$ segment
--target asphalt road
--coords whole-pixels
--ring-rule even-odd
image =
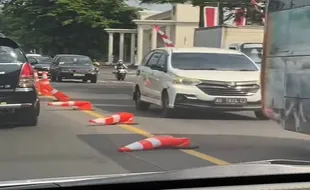
[[[109,68],[103,68],[97,84],[85,83],[77,81],[67,81],[59,83],[52,83],[52,86],[68,95],[74,100],[87,100],[92,102],[95,107],[95,111],[78,111],[69,109],[50,107],[46,105],[50,98],[41,98],[41,113],[38,127],[31,127],[5,126],[0,129],[0,180],[9,180],[54,177],[88,175],[111,174],[181,169],[212,165],[220,165],[266,159],[291,159],[310,160],[310,137],[305,135],[285,131],[271,121],[260,121],[255,119],[254,114],[250,112],[238,113],[211,113],[193,112],[181,114],[180,118],[166,119],[159,117],[160,109],[155,107],[146,112],[139,112],[135,110],[131,95],[132,83],[135,75],[129,75],[125,81],[120,82],[116,81]],[[145,138],[151,135],[159,134],[189,137],[193,143],[199,145],[199,149],[191,150],[159,150],[124,153],[117,152],[117,148]],[[89,126],[88,120],[98,117],[110,115],[112,113],[124,111],[134,113],[136,125],[104,126]]]

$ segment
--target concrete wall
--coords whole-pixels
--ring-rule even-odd
[[[218,27],[202,28],[198,28],[195,30],[194,39],[194,46],[197,47],[205,47],[228,48],[229,45],[235,43],[243,43],[252,42],[263,43],[263,38],[264,28],[259,26],[251,27],[253,26],[247,26],[243,27]]]

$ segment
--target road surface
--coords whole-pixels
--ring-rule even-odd
[[[155,107],[146,112],[136,111],[131,96],[131,90],[135,75],[129,75],[124,82],[115,81],[110,69],[106,68],[101,70],[98,84],[84,83],[77,81],[52,83],[52,86],[68,95],[74,100],[86,100],[92,102],[95,107],[94,111],[79,111],[68,109],[49,107],[45,104],[51,99],[41,97],[41,113],[38,127],[3,126],[0,131],[0,180],[8,180],[85,175],[114,174],[133,172],[143,172],[181,169],[212,165],[221,165],[266,159],[291,159],[310,160],[310,136],[284,131],[272,121],[260,121],[255,119],[254,114],[250,112],[218,114],[214,113],[184,113],[180,118],[166,119],[159,117],[160,109]],[[191,150],[160,150],[125,153],[117,152],[117,148],[145,138],[151,135],[171,135],[191,138],[193,143],[199,145],[199,149]],[[107,116],[112,113],[124,111],[134,113],[136,125],[106,126],[89,126],[88,120],[98,117]]]

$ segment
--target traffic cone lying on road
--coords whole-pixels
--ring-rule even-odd
[[[131,124],[133,120],[133,114],[125,112],[121,112],[105,118],[99,118],[91,120],[88,121],[93,124],[104,125],[124,124]]]
[[[126,146],[122,147],[117,150],[120,152],[129,152],[134,151],[149,150],[163,148],[168,149],[166,148],[171,148],[176,149],[174,148],[181,149],[189,149],[198,148],[198,146],[192,146],[189,138],[176,138],[172,136],[153,136],[155,137],[148,138],[144,140],[132,143]]]
[[[50,106],[54,106],[69,107],[73,107],[74,109],[83,110],[92,110],[92,104],[90,102],[84,101],[68,101],[66,102],[49,102],[48,105]]]
[[[51,93],[53,97],[54,96],[58,101],[61,101],[66,102],[70,100],[70,98],[65,94],[53,88],[51,85],[47,84],[41,84],[41,89],[44,89]]]

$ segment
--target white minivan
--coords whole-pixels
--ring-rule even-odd
[[[253,111],[258,119],[267,119],[261,109],[260,78],[260,72],[258,67],[251,59],[241,52],[232,50],[216,48],[165,48],[160,48],[153,50],[146,55],[143,59],[137,70],[137,76],[133,91],[133,97],[137,110],[147,110],[152,103],[162,107],[162,112],[164,117],[172,117],[176,110],[193,108],[200,109],[214,109],[224,111]]]

